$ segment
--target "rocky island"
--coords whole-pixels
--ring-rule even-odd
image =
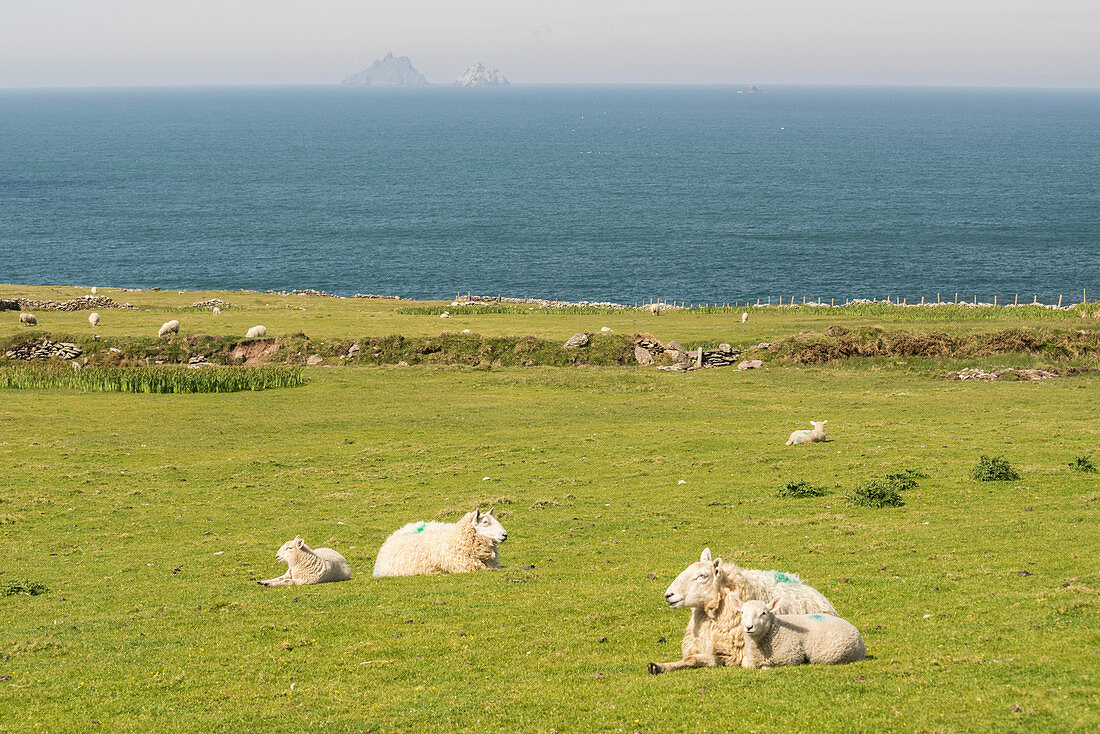
[[[461,87],[497,87],[510,86],[510,82],[499,69],[488,69],[480,62],[468,68],[455,80],[454,85]]]
[[[383,59],[377,60],[367,69],[348,77],[341,82],[341,86],[429,86],[429,82],[412,65],[408,56],[396,57],[390,51]]]

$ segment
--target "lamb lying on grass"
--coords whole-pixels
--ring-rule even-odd
[[[781,601],[777,599],[769,604],[755,600],[741,603],[740,599],[732,599],[732,605],[740,608],[746,638],[742,665],[746,668],[767,668],[784,665],[811,664],[842,664],[862,660],[865,656],[865,646],[859,631],[849,622],[836,616],[817,614],[775,614],[774,610]]]
[[[466,572],[499,567],[497,545],[507,539],[507,532],[492,514],[491,510],[483,515],[479,510],[465,514],[457,523],[417,522],[407,524],[389,536],[380,548],[373,572],[375,577]]]
[[[294,540],[289,541],[280,548],[276,555],[277,560],[288,564],[288,570],[283,576],[257,582],[263,586],[302,585],[350,580],[351,572],[349,564],[341,554],[330,548],[310,549],[299,535]]]
[[[257,325],[248,329],[245,336],[247,338],[262,338],[266,336],[267,331],[265,326],[261,325]]]
[[[826,597],[794,575],[780,572],[742,569],[735,564],[712,558],[709,548],[704,550],[699,561],[688,566],[667,589],[665,596],[667,603],[674,608],[692,608],[692,614],[682,642],[682,660],[666,663],[650,663],[647,668],[652,675],[688,667],[727,666],[741,667],[745,642],[739,599],[755,599],[777,603],[777,609],[785,613],[818,613],[836,615],[836,610]]]
[[[828,421],[811,421],[813,428],[812,430],[800,430],[792,432],[786,445],[799,444],[813,442],[822,442],[826,440],[825,433],[825,425]]]

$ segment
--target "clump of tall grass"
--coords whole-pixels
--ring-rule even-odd
[[[1069,463],[1070,468],[1085,473],[1097,473],[1097,469],[1090,456],[1086,455],[1074,457]]]
[[[781,498],[796,498],[817,497],[825,495],[828,491],[823,487],[817,486],[803,480],[798,482],[791,480],[778,490],[777,496]]]
[[[108,392],[159,393],[219,393],[260,390],[299,386],[305,383],[304,369],[296,366],[266,365],[253,367],[235,366],[196,369],[174,366],[88,367],[74,372],[67,364],[0,365],[0,389],[70,388],[88,391]]]
[[[873,479],[862,483],[846,495],[847,500],[851,505],[878,508],[903,506],[905,503],[895,482],[884,479]]]
[[[1007,481],[1018,480],[1020,476],[1007,460],[1000,456],[989,457],[983,454],[980,458],[978,464],[971,470],[970,477],[978,481]]]
[[[884,481],[892,485],[899,491],[906,491],[917,487],[917,479],[928,477],[924,472],[912,469],[903,469],[902,471],[886,475]]]
[[[0,588],[0,596],[26,595],[33,596],[43,594],[49,591],[48,587],[39,582],[22,580],[13,580],[3,584]]]

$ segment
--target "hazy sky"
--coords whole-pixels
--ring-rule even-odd
[[[609,82],[929,84],[1100,87],[1100,0],[665,0],[559,0],[531,2],[520,0],[385,0],[0,0],[0,87],[159,84],[335,83],[389,51],[408,56],[429,81],[448,84],[467,66],[477,61],[502,69],[514,82]]]

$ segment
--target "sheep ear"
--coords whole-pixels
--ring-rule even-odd
[[[823,425],[828,423],[828,420],[825,420],[823,421],[822,422]]]
[[[709,548],[705,548],[702,552],[700,559],[701,562],[707,562],[711,561],[712,555],[711,557],[711,552]]]
[[[473,522],[476,523],[480,520],[481,516],[480,509],[476,509],[474,515]]]
[[[777,598],[771,601],[768,605],[768,610],[774,613],[779,604],[781,599],[777,597]]]
[[[743,603],[738,596],[733,596],[729,597],[730,603],[734,610],[740,611],[743,607]]]
[[[487,514],[492,516],[495,509],[495,506],[493,507],[491,507]]]
[[[712,561],[713,565],[716,575],[721,573],[721,567],[722,559],[718,558]]]
[[[299,536],[297,536],[294,542],[295,546],[295,547],[300,548],[304,545],[304,543],[303,539]]]

